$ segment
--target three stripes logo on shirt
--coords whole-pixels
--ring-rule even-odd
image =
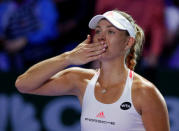
[[[96,117],[101,118],[105,118],[105,117],[103,112],[99,112],[96,116]]]

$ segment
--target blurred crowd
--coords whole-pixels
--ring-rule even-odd
[[[146,37],[141,59],[138,64],[138,68],[145,70],[149,69],[149,71],[159,68],[179,69],[179,4],[179,0],[104,0],[0,0],[0,72],[22,72],[39,61],[59,54],[65,51],[70,50],[86,38],[87,34],[91,33],[88,27],[88,23],[91,17],[96,14],[101,14],[108,10],[118,9],[131,14],[138,24],[144,29]]]

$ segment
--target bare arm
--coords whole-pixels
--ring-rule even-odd
[[[168,131],[170,130],[169,125],[169,120],[167,107],[165,101],[163,97],[156,87],[152,86],[148,87],[144,87],[144,88],[141,93],[142,94],[141,107],[142,113],[142,117],[146,131]]]
[[[19,91],[24,93],[28,93],[44,95],[57,95],[70,94],[74,94],[73,90],[77,86],[75,85],[76,79],[75,74],[73,73],[71,69],[69,69],[63,70],[69,65],[79,65],[87,63],[94,60],[99,59],[104,51],[105,46],[103,44],[97,43],[90,44],[90,36],[88,36],[88,38],[74,49],[72,51],[66,52],[62,54],[52,58],[43,61],[36,64],[30,68],[23,74],[18,77],[16,81],[16,86]]]
[[[16,81],[16,86],[19,91],[24,93],[28,93],[35,89],[37,89],[45,84],[46,84],[52,80],[52,76],[56,74],[57,73],[62,70],[70,64],[67,59],[68,54],[64,53],[64,54],[48,59],[36,64],[29,69],[23,74],[18,77]]]

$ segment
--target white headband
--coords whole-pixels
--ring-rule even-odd
[[[95,29],[99,21],[104,18],[106,19],[117,28],[119,29],[128,31],[129,35],[134,38],[135,38],[136,33],[131,23],[123,16],[121,14],[114,11],[109,11],[107,12],[102,15],[97,15],[92,18],[89,23],[89,28],[94,29]]]

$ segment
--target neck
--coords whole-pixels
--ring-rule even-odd
[[[128,73],[128,69],[125,64],[124,59],[115,59],[117,60],[105,61],[101,61],[101,69],[99,78],[99,82],[106,86],[118,83],[121,81],[122,81],[126,79]]]

